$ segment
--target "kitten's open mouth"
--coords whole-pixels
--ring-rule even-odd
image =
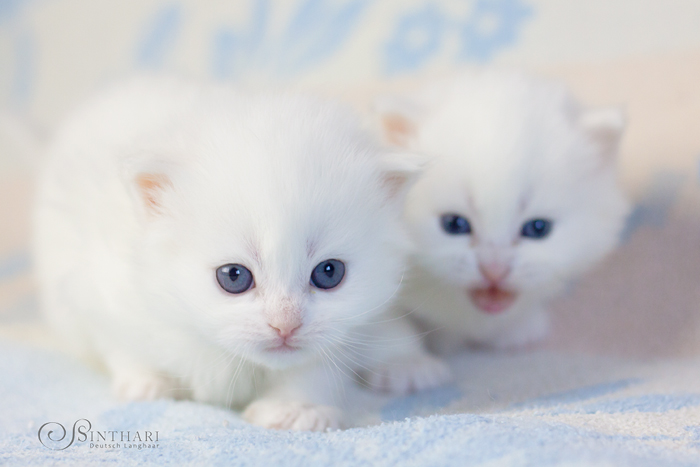
[[[474,288],[469,291],[469,295],[473,303],[481,310],[487,313],[494,314],[502,312],[511,306],[517,297],[517,293],[513,291],[500,288],[496,286],[491,286],[484,288]]]

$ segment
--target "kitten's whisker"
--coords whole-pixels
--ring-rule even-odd
[[[357,361],[348,355],[344,352],[341,346],[336,346],[335,349],[344,357],[351,361],[355,365],[359,368],[375,375],[380,375],[371,368]],[[338,360],[358,378],[362,380],[362,376],[355,371],[354,369],[349,366],[341,359]],[[331,344],[333,342],[327,341]]]
[[[354,377],[338,366],[336,362],[338,362],[350,371],[355,377],[360,378],[356,371],[345,363],[342,358],[338,358],[338,357],[333,350],[333,347],[328,347],[327,349],[333,357],[335,357],[333,361],[336,366],[341,371],[343,375],[351,379],[354,379]],[[346,357],[341,351],[341,356]],[[339,350],[336,346],[335,350]]]
[[[332,357],[332,352],[330,348],[326,349],[319,347],[321,351],[327,359],[328,362],[332,363],[342,376],[346,373],[340,368]],[[345,387],[342,381],[342,377],[338,380],[334,379],[336,383],[336,389],[338,389],[338,392],[344,394]],[[329,354],[325,351],[328,350]],[[333,368],[329,366],[332,369]]]
[[[365,353],[361,352],[353,347],[352,345],[344,344],[341,342],[339,342],[342,346],[345,349],[351,352],[356,355],[356,357],[361,359],[368,360],[378,363],[382,362],[382,360],[376,358],[369,355],[365,352]]]
[[[318,353],[321,357],[322,365],[327,382],[327,383],[329,387],[331,386],[331,382],[332,368],[328,365],[327,358],[324,354],[319,351]],[[334,378],[333,380],[334,385],[335,384],[337,392],[339,389],[337,383]],[[330,374],[328,373],[331,372]]]
[[[401,344],[419,341],[425,332],[422,333],[414,334],[397,337],[388,337],[384,338],[379,336],[367,336],[356,339],[348,335],[342,335],[332,336],[340,343],[358,348],[358,349],[363,348],[368,350],[380,348],[393,348]]]
[[[394,290],[388,298],[383,302],[375,307],[353,316],[348,317],[341,319],[334,320],[335,322],[339,322],[357,319],[358,318],[364,315],[372,312],[383,307],[393,299],[396,295],[400,289],[403,283],[406,267],[404,266],[399,282]]]
[[[235,388],[238,378],[242,370],[246,363],[249,348],[249,344],[246,343],[243,349],[243,352],[240,353],[239,362],[229,384],[226,397],[226,402],[228,407],[232,407]]]

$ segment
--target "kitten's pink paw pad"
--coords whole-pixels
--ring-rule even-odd
[[[342,416],[340,410],[333,407],[285,401],[271,400],[261,400],[251,403],[243,414],[244,419],[253,424],[272,429],[304,431],[324,431],[328,429],[336,430],[342,428]]]
[[[173,397],[173,391],[172,384],[169,379],[158,375],[135,372],[133,373],[123,373],[115,375],[112,386],[113,393],[118,399],[126,401],[143,400],[151,400],[168,397]]]
[[[426,354],[424,355],[408,355],[395,358],[384,364],[373,369],[365,375],[365,379],[371,388],[380,392],[402,395],[438,387],[450,382],[453,378],[451,370],[447,364],[438,358]]]

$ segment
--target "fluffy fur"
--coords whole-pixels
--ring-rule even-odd
[[[437,331],[431,334],[433,346],[444,350],[466,342],[502,348],[520,347],[542,338],[549,328],[545,305],[573,279],[597,262],[614,247],[629,207],[616,180],[616,152],[625,123],[617,109],[588,110],[581,107],[562,85],[511,72],[488,71],[467,73],[434,85],[410,98],[386,98],[377,103],[386,137],[395,144],[424,152],[435,159],[408,195],[405,218],[416,246],[412,268],[401,298],[401,313],[411,312],[420,322]],[[466,217],[473,231],[466,235],[448,235],[441,225],[440,216],[451,213]],[[533,219],[551,219],[552,233],[541,239],[522,237],[523,223]]]
[[[77,111],[60,130],[51,146],[38,189],[35,219],[35,255],[43,308],[48,319],[75,351],[105,364],[113,377],[114,391],[126,400],[185,395],[209,403],[246,408],[245,418],[266,427],[311,430],[340,427],[345,421],[339,407],[342,374],[369,366],[368,353],[375,359],[392,358],[416,347],[409,339],[400,344],[374,348],[373,342],[387,343],[373,324],[396,294],[403,274],[406,239],[400,219],[405,189],[421,165],[412,155],[384,151],[358,127],[353,115],[335,105],[296,95],[244,95],[226,88],[204,87],[168,79],[144,78],[113,88]],[[217,284],[216,268],[229,263],[243,264],[254,274],[254,288],[237,295],[227,293]],[[309,284],[313,268],[326,259],[341,259],[347,267],[342,284],[326,291]],[[286,340],[276,329],[294,329]],[[378,337],[366,341],[368,326]]]

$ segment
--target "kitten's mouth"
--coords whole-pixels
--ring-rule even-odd
[[[300,348],[298,347],[292,346],[286,343],[283,343],[277,346],[268,347],[266,350],[269,352],[274,353],[278,353],[287,354],[296,352],[300,350]]]
[[[511,306],[517,297],[517,293],[510,290],[503,289],[497,286],[490,286],[483,288],[474,288],[469,291],[469,296],[476,307],[485,312],[491,314],[496,314],[505,310]]]

